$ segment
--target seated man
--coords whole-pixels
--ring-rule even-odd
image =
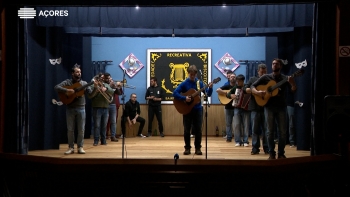
[[[140,137],[147,137],[143,135],[142,136],[142,131],[145,124],[145,119],[141,117],[140,116],[140,107],[139,102],[135,99],[137,99],[137,97],[135,93],[132,93],[128,102],[125,104],[122,117],[121,118],[121,122],[122,134],[125,138],[125,132],[126,128],[125,125],[125,121],[128,121],[128,126],[131,127],[137,122],[140,122],[140,126],[139,127],[137,136]]]

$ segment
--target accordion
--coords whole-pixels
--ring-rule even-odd
[[[242,108],[246,110],[248,110],[248,106],[251,98],[251,94],[244,93],[243,89],[241,89],[237,88],[235,92],[236,97],[237,98],[233,100],[232,105],[233,106],[237,108]]]

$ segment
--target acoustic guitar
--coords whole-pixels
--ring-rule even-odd
[[[186,96],[191,96],[191,101],[189,102],[184,101],[180,100],[174,98],[173,102],[175,107],[179,113],[184,114],[184,115],[189,113],[195,105],[199,103],[201,100],[200,96],[200,92],[201,92],[207,88],[210,84],[214,84],[220,81],[222,79],[219,77],[215,79],[210,83],[199,90],[197,91],[194,89],[193,88],[184,93],[181,93],[181,95]]]
[[[82,85],[78,82],[77,82],[70,86],[63,86],[64,88],[69,89],[73,89],[74,91],[74,93],[70,95],[66,95],[66,93],[64,92],[58,92],[58,95],[61,102],[66,105],[71,103],[77,97],[83,96],[85,88],[93,84],[94,82],[95,81],[91,81],[90,83],[83,85]]]
[[[281,81],[277,83],[274,80],[270,80],[266,85],[260,85],[256,87],[257,90],[266,91],[266,94],[262,97],[255,94],[252,95],[254,96],[256,103],[260,106],[265,106],[269,99],[272,97],[277,95],[279,90],[278,88],[282,85],[287,82],[288,79],[286,78]],[[300,76],[305,72],[302,68],[291,75],[291,77],[295,77]]]
[[[221,104],[225,105],[229,103],[229,102],[233,99],[229,98],[226,97],[227,93],[231,90],[221,90],[225,92],[225,94],[218,94],[218,98]]]

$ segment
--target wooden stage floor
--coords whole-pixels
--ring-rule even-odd
[[[235,147],[235,142],[228,143],[221,137],[213,137],[211,136],[207,138],[207,155],[206,152],[206,137],[203,135],[202,142],[202,149],[203,155],[194,155],[194,138],[191,139],[191,144],[193,148],[191,150],[192,155],[183,155],[184,147],[183,136],[166,136],[162,139],[159,135],[146,138],[134,137],[125,138],[124,159],[174,159],[174,155],[178,152],[180,159],[197,159],[220,160],[267,160],[268,156],[261,150],[260,154],[255,155],[251,155],[251,145],[248,147]],[[93,139],[84,139],[84,149],[87,154],[78,154],[76,144],[75,147],[75,154],[65,155],[64,154],[68,147],[68,144],[60,144],[60,149],[50,150],[41,150],[29,151],[28,155],[47,157],[77,159],[82,159],[86,158],[91,159],[97,159],[101,158],[106,159],[122,159],[122,138],[117,142],[107,141],[107,145],[103,145],[93,146]],[[288,143],[285,148],[285,154],[287,158],[305,157],[310,155],[310,151],[301,150],[297,150],[297,148],[291,148]],[[277,151],[277,143],[275,149]],[[251,137],[249,140],[251,144]]]

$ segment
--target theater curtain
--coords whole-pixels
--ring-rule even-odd
[[[27,29],[28,24],[24,21],[18,19],[10,22],[12,23],[6,23],[6,35],[8,35],[7,44],[5,49],[7,66],[5,70],[6,74],[5,75],[5,119],[4,126],[5,130],[4,137],[4,152],[8,152],[20,154],[28,154],[29,138],[29,93],[28,78],[29,80],[28,72],[27,55],[28,51],[27,44],[28,42]],[[6,12],[5,18],[18,18],[15,12],[11,12],[16,9],[8,9]]]
[[[315,6],[313,30],[312,60],[311,81],[311,89],[312,87],[311,96],[311,123],[312,127],[311,144],[311,153],[314,155],[318,155],[326,153],[329,153],[329,149],[327,149],[326,144],[329,139],[325,139],[324,135],[325,131],[324,124],[325,121],[324,116],[324,97],[327,95],[335,95],[336,91],[335,75],[335,55],[334,51],[335,47],[334,45],[336,37],[336,23],[333,22],[336,21],[336,3],[317,3]]]
[[[284,4],[272,5],[268,5],[254,5],[224,6],[193,6],[171,7],[141,7],[137,9],[134,7],[36,7],[39,17],[36,17],[37,25],[48,27],[64,27],[67,32],[72,33],[89,34],[112,35],[170,35],[174,32],[177,36],[186,35],[235,35],[239,34],[244,35],[249,27],[249,34],[290,31],[295,27],[311,26],[312,22],[313,4]],[[40,12],[47,10],[58,10],[67,11],[67,16],[53,17],[40,16]]]
[[[258,76],[257,70],[258,66],[258,65],[264,63],[265,65],[265,62],[261,61],[248,61],[246,62],[247,66],[246,64],[246,69],[245,82],[248,82],[250,78],[254,76]]]

